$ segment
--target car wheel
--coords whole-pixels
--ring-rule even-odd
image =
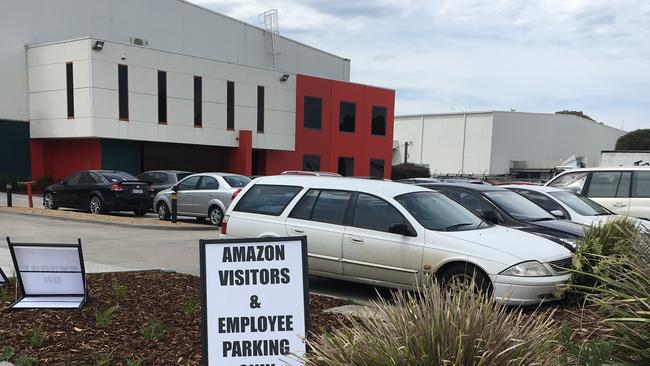
[[[46,210],[47,209],[55,210],[59,208],[57,207],[55,203],[53,194],[50,192],[46,192],[44,196],[43,197],[43,204]]]
[[[147,210],[143,209],[138,209],[133,211],[134,215],[137,216],[142,217],[140,216],[145,216],[147,212]]]
[[[209,211],[208,217],[210,221],[210,223],[216,226],[220,226],[222,222],[223,218],[223,213],[221,209],[217,206],[212,206]]]
[[[90,200],[89,207],[91,213],[94,214],[100,214],[104,213],[104,209],[103,204],[101,200],[98,196],[92,196]]]
[[[453,291],[456,290],[469,290],[474,292],[488,295],[491,294],[491,282],[488,276],[479,268],[471,264],[455,264],[447,269],[442,276],[442,285],[445,289]]]
[[[163,220],[164,221],[169,220],[171,216],[170,211],[166,203],[164,202],[160,202],[157,207],[157,211],[159,220]]]

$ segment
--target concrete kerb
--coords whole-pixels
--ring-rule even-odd
[[[148,225],[130,224],[86,219],[65,217],[60,217],[49,215],[35,213],[0,211],[0,214],[19,215],[44,218],[61,221],[78,222],[114,226],[128,228],[150,229],[155,230],[189,231],[210,231],[217,230],[219,229],[213,226],[199,227],[181,227],[183,226],[175,227],[168,226]]]

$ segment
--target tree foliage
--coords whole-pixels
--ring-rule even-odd
[[[557,114],[563,114],[574,115],[583,118],[588,119],[595,122],[595,120],[589,116],[583,113],[583,111],[563,110],[562,111],[558,111],[554,113]]]
[[[620,137],[617,141],[615,149],[618,150],[650,150],[650,129],[638,129],[628,133]]]
[[[417,165],[410,163],[394,165],[392,167],[391,179],[395,180],[411,178],[430,178],[431,174],[429,168],[423,166]]]

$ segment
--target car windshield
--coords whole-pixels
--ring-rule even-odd
[[[397,202],[405,208],[421,225],[430,230],[443,231],[451,231],[476,229],[482,226],[483,221],[461,205],[439,193],[433,192],[418,192],[401,195],[395,198]]]
[[[611,213],[606,209],[597,203],[585,197],[566,191],[559,191],[555,192],[550,192],[549,194],[569,207],[581,215],[586,216],[611,215]]]
[[[514,218],[521,221],[529,222],[551,220],[555,219],[551,214],[536,204],[524,197],[514,192],[506,190],[501,191],[490,191],[484,192],[485,196],[509,215]]]
[[[251,180],[250,178],[242,176],[223,176],[223,178],[231,187],[236,188],[241,188],[246,186]]]
[[[138,179],[131,175],[127,173],[119,172],[112,172],[110,173],[100,173],[101,177],[102,176],[111,183],[126,181],[131,180],[135,180],[137,181]]]

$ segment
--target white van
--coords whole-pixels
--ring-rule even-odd
[[[612,167],[608,168],[592,168],[569,170],[558,175],[545,184],[547,186],[569,190],[575,193],[583,195],[600,204],[606,208],[620,215],[627,215],[644,219],[650,219],[650,167]]]
[[[313,275],[391,287],[410,288],[434,275],[444,282],[465,281],[474,274],[484,290],[490,290],[497,299],[513,304],[534,304],[553,299],[558,285],[568,280],[570,276],[565,269],[571,266],[572,253],[562,245],[538,236],[517,230],[488,224],[460,205],[441,194],[425,188],[399,183],[349,178],[284,175],[258,178],[246,187],[233,202],[227,212],[222,225],[222,235],[227,237],[248,238],[307,235],[309,252],[309,273]]]

